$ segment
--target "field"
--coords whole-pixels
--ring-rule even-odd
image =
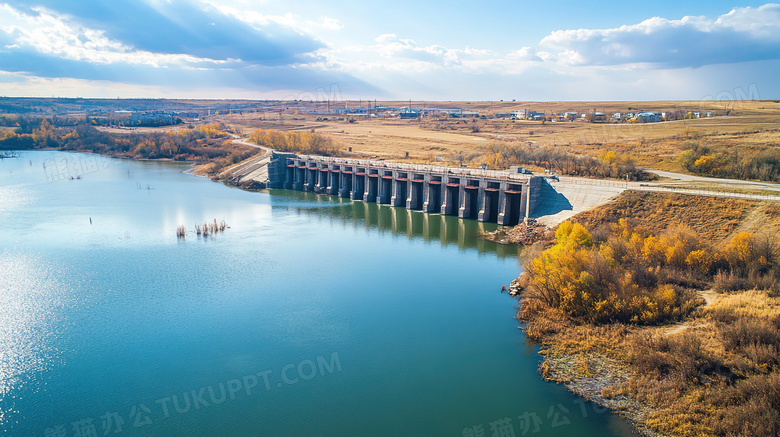
[[[630,154],[638,165],[673,171],[684,171],[679,162],[680,155],[692,141],[708,147],[726,148],[732,151],[754,153],[780,146],[780,103],[772,101],[731,101],[723,103],[709,101],[671,102],[438,102],[412,103],[412,107],[455,107],[485,115],[487,119],[430,117],[411,120],[377,117],[373,118],[359,117],[340,116],[308,114],[313,109],[325,110],[324,104],[296,102],[282,110],[249,113],[217,115],[212,118],[247,133],[257,128],[285,130],[310,130],[331,136],[336,146],[346,155],[369,158],[401,159],[428,164],[439,160],[445,163],[463,162],[476,165],[483,163],[487,147],[494,141],[537,146],[562,146],[573,152],[593,156],[609,150]],[[597,111],[606,113],[642,110],[660,112],[681,111],[711,111],[714,116],[709,118],[652,123],[625,123],[551,122],[493,119],[493,113],[528,109],[555,113]],[[376,102],[381,106],[409,106],[409,102]],[[347,102],[347,107],[368,106],[367,102]]]
[[[592,229],[598,228],[616,223],[622,218],[634,223],[651,234],[660,235],[667,229],[677,225],[684,225],[708,241],[719,244],[733,236],[735,232],[765,233],[769,235],[777,235],[780,231],[780,204],[755,200],[735,199],[667,193],[626,191],[615,199],[597,208],[579,213],[574,219]]]
[[[185,126],[219,121],[247,135],[257,129],[274,129],[284,131],[312,131],[329,136],[340,153],[346,156],[403,160],[408,162],[475,165],[488,164],[489,146],[496,141],[535,147],[560,146],[573,153],[594,156],[610,150],[630,155],[638,165],[676,172],[691,172],[681,166],[680,155],[693,145],[742,156],[775,153],[780,145],[780,101],[736,100],[747,96],[737,91],[718,96],[724,100],[681,101],[555,102],[518,102],[462,101],[430,102],[408,101],[340,101],[322,102],[300,101],[200,100],[132,100],[0,98],[0,107],[5,113],[69,118],[113,116],[114,111],[187,111],[201,114],[197,119],[185,119]],[[622,123],[573,121],[553,122],[501,119],[493,117],[495,113],[506,113],[523,109],[549,113],[630,112],[711,112],[714,117],[653,123]],[[409,120],[387,117],[372,109],[373,118],[362,115],[336,115],[327,112],[345,108],[372,108],[377,107],[456,108],[477,113],[477,117],[460,118],[432,116]],[[184,127],[105,130],[112,133],[147,133]],[[758,96],[757,90],[751,90],[750,97]]]

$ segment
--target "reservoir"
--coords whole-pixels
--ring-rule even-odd
[[[4,435],[33,436],[121,435],[126,436],[626,436],[633,435],[625,421],[538,377],[537,346],[527,343],[514,318],[517,301],[499,291],[520,273],[517,249],[477,239],[478,230],[494,230],[496,225],[295,191],[246,192],[182,172],[188,168],[181,164],[116,160],[92,155],[37,151],[23,152],[19,158],[0,160],[0,429]],[[230,228],[207,238],[194,234],[195,223],[224,220]],[[175,235],[179,224],[190,230],[183,240]]]

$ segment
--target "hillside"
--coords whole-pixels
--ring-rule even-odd
[[[572,391],[630,418],[646,436],[776,436],[780,430],[780,279],[780,202],[735,199],[666,193],[625,191],[614,199],[594,209],[577,214],[558,228],[554,240],[531,247],[523,275],[511,284],[509,292],[522,300],[517,316],[527,336],[542,345],[540,372],[546,380],[562,383]]]
[[[616,223],[623,217],[636,226],[653,234],[660,234],[671,226],[681,224],[687,226],[703,238],[718,243],[727,240],[736,232],[747,231],[757,233],[765,232],[775,236],[780,232],[780,203],[751,200],[687,195],[683,194],[625,191],[613,200],[599,207],[577,214],[572,220],[581,223],[590,229],[596,229],[608,224]]]

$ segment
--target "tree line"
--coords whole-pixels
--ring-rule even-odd
[[[735,150],[729,151],[702,146],[697,142],[688,142],[683,146],[687,149],[680,155],[679,162],[683,168],[695,174],[726,178],[780,182],[780,149],[774,147],[751,153],[741,153]]]
[[[492,144],[484,151],[481,159],[488,167],[497,168],[506,168],[517,165],[534,165],[547,169],[554,170],[563,175],[618,179],[639,181],[652,179],[654,176],[638,168],[633,158],[628,155],[610,151],[603,153],[597,157],[574,154],[560,147],[545,146],[541,147],[536,147],[515,143],[507,143],[497,142]]]
[[[257,129],[249,135],[250,140],[259,145],[281,151],[308,154],[330,156],[336,155],[338,152],[331,139],[323,135],[312,132],[302,131],[293,131],[283,132],[272,129]]]
[[[725,291],[758,287],[780,292],[780,249],[775,241],[746,233],[738,233],[720,250],[715,249],[689,229],[676,227],[659,236],[643,233],[631,227],[625,219],[621,219],[606,235],[599,235],[597,241],[583,225],[567,221],[560,225],[555,234],[555,244],[527,264],[520,283],[525,298],[538,301],[542,306],[560,311],[567,317],[593,323],[653,324],[678,319],[690,313],[696,306],[697,298],[694,289],[709,286]]]
[[[104,132],[84,123],[74,126],[65,126],[55,127],[46,119],[40,119],[35,123],[26,122],[13,130],[0,131],[0,149],[11,150],[42,149],[52,149],[90,152],[137,159],[168,159],[180,161],[211,162],[216,164],[209,167],[214,172],[226,166],[238,162],[258,153],[257,149],[244,145],[231,143],[230,135],[222,125],[215,123],[167,132],[117,134]]]

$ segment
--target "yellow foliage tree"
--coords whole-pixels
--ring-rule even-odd
[[[707,273],[710,272],[715,261],[715,258],[710,250],[698,249],[689,253],[685,261],[687,265],[699,271]]]
[[[584,246],[589,248],[592,244],[592,236],[585,227],[578,223],[573,223],[569,221],[565,221],[559,225],[555,235],[558,244],[570,245],[574,247],[579,247]]]
[[[611,165],[617,162],[618,160],[617,154],[613,151],[609,151],[599,155],[599,159],[606,164]]]
[[[753,257],[756,241],[756,239],[754,235],[747,232],[742,232],[735,235],[729,242],[723,250],[722,253],[723,258],[730,264],[732,268],[739,269],[745,268],[753,261]]]
[[[579,223],[563,222],[556,231],[556,244],[527,264],[522,283],[526,296],[563,311],[566,315],[596,323],[619,322],[648,324],[682,316],[694,308],[691,292],[684,293],[673,286],[659,281],[658,271],[663,265],[682,269],[689,268],[693,265],[710,268],[711,263],[697,236],[684,229],[676,229],[662,237],[650,236],[644,238],[622,219],[613,228],[612,236],[594,248],[591,234]]]

